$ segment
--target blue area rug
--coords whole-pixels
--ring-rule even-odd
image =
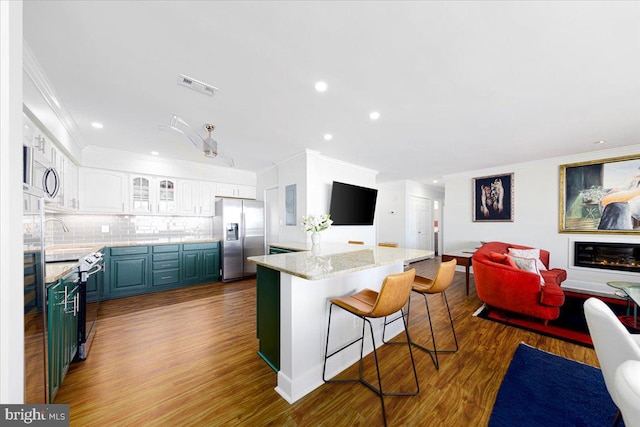
[[[489,427],[591,426],[611,426],[618,411],[607,391],[600,369],[558,356],[520,343],[514,355],[498,393],[489,423]]]

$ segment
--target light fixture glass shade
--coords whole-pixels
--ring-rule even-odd
[[[217,143],[213,138],[209,137],[203,140],[203,150],[205,157],[209,157],[213,158],[217,156],[218,153],[217,148]]]

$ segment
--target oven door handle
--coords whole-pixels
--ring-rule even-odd
[[[101,264],[97,264],[92,267],[86,272],[87,276],[88,277],[93,275],[97,273],[103,269],[103,267]]]

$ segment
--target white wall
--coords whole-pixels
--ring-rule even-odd
[[[267,169],[260,171],[256,174],[256,195],[257,200],[264,200],[264,196],[265,190],[273,188],[278,186],[279,179],[278,174],[278,167],[272,167]]]
[[[317,152],[307,151],[308,178],[307,208],[306,213],[319,215],[325,213],[329,213],[332,182],[336,181],[369,188],[377,188],[376,181],[377,171],[353,164],[324,156]],[[369,245],[376,245],[376,226],[377,216],[374,214],[374,226],[332,226],[329,230],[322,232],[322,239],[333,242],[346,243],[350,240],[362,241]]]
[[[377,225],[378,241],[397,242],[400,247],[407,247],[411,230],[406,229],[409,222],[409,215],[410,197],[414,196],[428,199],[432,201],[438,200],[440,207],[444,200],[444,189],[434,187],[417,182],[408,180],[403,180],[399,181],[378,184],[379,191],[378,198],[378,204],[376,213],[377,219]]]
[[[406,247],[406,233],[405,233],[407,221],[407,190],[405,181],[397,181],[378,184],[379,191],[377,200],[376,217],[378,240],[384,242],[397,242],[400,247]]]
[[[331,188],[333,180],[371,188],[377,188],[375,182],[377,171],[324,156],[315,151],[308,150],[276,164],[275,168],[260,172],[257,176],[257,186],[258,190],[275,186],[276,182],[279,189],[280,221],[279,242],[299,242],[310,241],[310,236],[305,233],[301,225],[302,217],[311,214],[319,215],[329,212]],[[322,240],[345,243],[349,240],[360,240],[373,246],[376,242],[376,230],[375,226],[334,226],[322,233]],[[297,224],[293,226],[284,226],[285,212],[285,187],[295,183],[297,187]]]
[[[640,243],[640,235],[558,233],[559,207],[559,165],[640,153],[640,144],[619,149],[607,150],[583,154],[475,171],[445,177],[445,200],[446,208],[444,217],[445,241],[444,251],[478,246],[480,241],[501,241],[543,248],[550,251],[550,266],[567,270],[568,279],[563,286],[573,287],[611,293],[611,288],[605,285],[607,281],[618,280],[640,281],[640,274],[573,267],[573,241],[600,241]],[[514,222],[476,223],[472,222],[472,177],[509,173],[514,172]]]
[[[301,153],[298,155],[283,161],[277,165],[278,173],[278,178],[280,214],[280,219],[279,240],[282,242],[294,242],[305,241],[306,237],[301,225],[302,217],[306,213],[307,185],[307,170],[306,153]],[[285,209],[285,187],[296,183],[296,225],[289,226],[285,225],[285,220],[286,216]]]
[[[24,314],[22,210],[21,198],[22,164],[22,54],[23,42],[22,23],[23,1],[0,1],[0,94],[0,180],[0,255],[0,404],[13,404],[24,403]]]

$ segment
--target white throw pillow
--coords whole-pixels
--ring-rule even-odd
[[[538,268],[540,271],[547,270],[546,266],[545,266],[540,259],[540,249],[524,249],[508,248],[509,254],[516,257],[527,258],[532,258],[536,259]]]
[[[541,285],[544,285],[544,279],[539,270],[536,261],[540,261],[533,258],[525,258],[512,256],[510,255],[511,258],[519,269],[535,273],[539,276]]]

